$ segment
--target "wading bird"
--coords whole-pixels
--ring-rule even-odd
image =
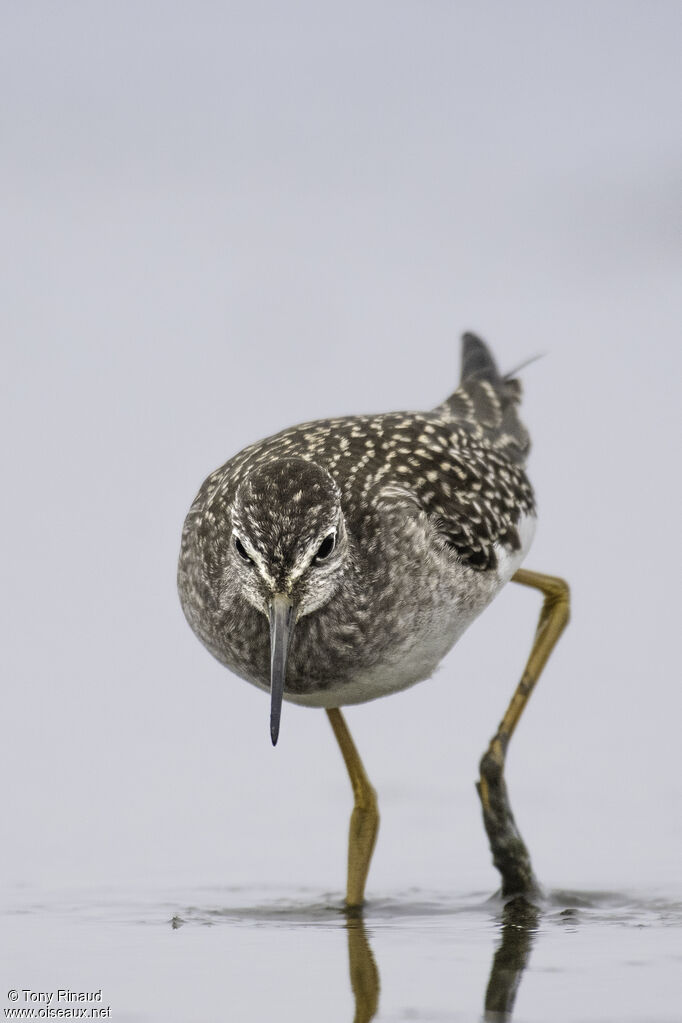
[[[392,694],[428,677],[470,624],[510,580],[538,589],[545,597],[529,661],[507,711],[480,764],[478,789],[494,861],[501,873],[503,894],[528,892],[536,887],[530,860],[511,813],[503,773],[507,745],[535,683],[569,616],[568,588],[564,580],[520,569],[532,541],[536,517],[533,491],[524,470],[530,440],[517,412],[522,388],[512,375],[502,376],[486,344],[470,333],[463,337],[461,385],[433,411],[354,416],[303,423],[243,449],[205,480],[184,524],[178,578],[181,603],[190,626],[212,654],[237,675],[270,693],[270,729],[273,745],[278,739],[282,700],[325,709],[350,775],[355,803],[351,819],[346,905],[361,906],[379,819],[376,797],[339,708]]]

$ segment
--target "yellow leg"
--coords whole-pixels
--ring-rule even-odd
[[[351,908],[361,907],[364,901],[364,891],[370,863],[378,831],[379,817],[376,793],[369,780],[340,710],[335,708],[326,711],[347,768],[354,795],[354,805],[350,825],[348,855],[348,869],[346,903]]]
[[[521,569],[512,577],[512,581],[540,590],[545,595],[532,649],[525,670],[499,727],[480,763],[480,777],[477,787],[483,810],[484,823],[488,836],[495,865],[502,875],[502,894],[509,895],[533,891],[537,887],[528,852],[515,823],[509,802],[503,773],[508,744],[530,696],[551,652],[568,622],[570,605],[568,585],[561,579]]]

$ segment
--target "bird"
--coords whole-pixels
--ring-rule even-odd
[[[521,383],[515,373],[502,375],[488,345],[474,333],[462,336],[460,385],[432,410],[356,415],[312,421],[288,428],[244,448],[206,478],[184,521],[177,578],[180,601],[189,626],[212,655],[234,674],[270,694],[270,741],[278,743],[283,701],[326,710],[349,773],[355,799],[350,831],[346,906],[361,907],[379,820],[377,799],[340,709],[390,695],[429,678],[467,628],[511,579],[541,590],[545,599],[530,663],[482,763],[479,792],[493,856],[508,891],[537,884],[508,802],[502,769],[510,736],[552,647],[568,620],[568,588],[564,580],[520,569],[532,543],[537,516],[534,492],[525,470],[531,440],[519,414]]]

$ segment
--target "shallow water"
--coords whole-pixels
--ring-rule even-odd
[[[338,893],[214,887],[165,890],[99,887],[49,891],[15,888],[6,899],[0,967],[4,996],[13,987],[20,997],[2,1007],[45,1007],[36,995],[53,992],[51,1007],[83,1004],[56,999],[58,989],[103,993],[95,1007],[111,1008],[110,1018],[121,1021],[213,1023],[218,1020],[377,1021],[505,1020],[526,1021],[679,1021],[682,1016],[682,894],[553,891],[534,906],[517,901],[507,905],[482,893],[456,895],[414,889],[370,901],[362,918],[346,917]]]

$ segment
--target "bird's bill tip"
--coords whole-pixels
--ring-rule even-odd
[[[288,653],[294,621],[293,602],[285,594],[275,594],[270,601],[269,611],[271,646],[271,693],[270,734],[273,747],[277,744],[279,734],[282,702],[285,682]]]

